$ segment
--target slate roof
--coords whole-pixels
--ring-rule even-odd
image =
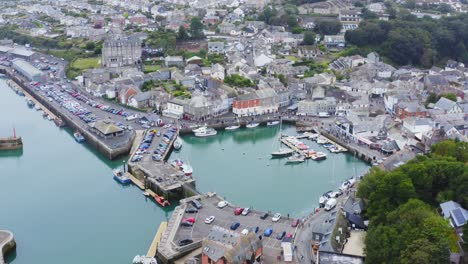
[[[123,130],[123,129],[117,126],[112,123],[104,121],[105,120],[99,120],[99,121],[92,123],[90,123],[90,126],[96,129],[100,132],[105,135],[108,135],[114,133],[122,132]]]
[[[457,103],[444,97],[441,97],[434,106],[434,108],[439,109],[441,109],[447,111],[451,110],[456,104]]]

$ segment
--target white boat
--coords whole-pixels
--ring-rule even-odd
[[[316,152],[315,154],[311,155],[311,159],[318,161],[318,160],[322,160],[326,159],[327,155],[325,153],[321,152]]]
[[[142,255],[143,256],[138,255],[136,256],[135,256],[132,262],[134,264],[157,264],[157,262],[155,258],[154,257],[150,257]]]
[[[150,196],[150,194],[146,191],[142,193],[144,194],[142,195],[146,196]]]
[[[36,105],[35,108],[35,110],[39,111],[40,109],[41,111],[41,107],[38,105]]]
[[[232,125],[234,126],[229,126],[224,129],[227,130],[235,130],[241,127],[238,125]]]
[[[259,123],[252,122],[252,123],[247,124],[246,127],[249,128],[254,128],[259,126]]]
[[[208,128],[206,125],[204,126],[202,126],[197,128],[193,128],[192,131],[193,133],[200,132]]]
[[[274,126],[279,124],[281,122],[277,120],[274,121],[271,121],[267,122],[267,126]]]
[[[174,149],[176,150],[180,150],[182,146],[183,142],[182,141],[178,136],[177,138],[174,142]]]
[[[271,153],[272,157],[277,157],[277,158],[290,156],[291,155],[295,152],[294,151],[288,148],[281,148]]]
[[[303,156],[299,155],[297,155],[287,158],[286,163],[301,163],[305,161],[305,158]]]
[[[328,143],[328,140],[322,136],[317,138],[317,143],[320,144],[324,144]]]
[[[48,115],[47,114],[47,118],[50,122],[51,121],[54,119],[52,116]]]
[[[213,136],[217,135],[217,131],[216,130],[212,128],[203,127],[199,129],[197,129],[197,132],[194,132],[195,136],[198,137],[206,137]]]
[[[325,193],[319,198],[319,205],[320,207],[324,207],[327,202],[331,197],[332,191],[329,191]]]
[[[181,167],[182,170],[186,176],[191,176],[193,172],[193,168],[188,164],[183,164]]]

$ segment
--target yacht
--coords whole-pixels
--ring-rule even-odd
[[[182,141],[178,136],[177,138],[174,142],[174,149],[176,150],[180,150],[182,146],[183,142]]]
[[[311,155],[311,159],[318,161],[321,160],[325,160],[327,156],[325,153],[321,152],[316,152],[316,153]]]
[[[291,163],[289,164],[296,163],[301,163],[305,161],[305,158],[303,156],[299,155],[295,155],[290,157],[286,160],[286,163]]]
[[[271,154],[273,158],[278,158],[291,156],[294,152],[294,151],[288,148],[281,148],[276,151],[272,152]]]
[[[332,193],[334,192],[331,191],[329,191],[325,193],[319,198],[319,207],[323,208],[328,200],[330,199]]]
[[[122,184],[127,184],[131,182],[131,180],[126,176],[124,174],[120,169],[117,169],[113,171],[113,178],[118,182]]]
[[[281,122],[277,120],[274,121],[271,121],[267,122],[267,126],[274,126],[279,124]]]
[[[232,125],[234,126],[229,126],[224,129],[227,130],[235,130],[241,127],[238,125]]]
[[[194,133],[196,137],[206,137],[213,136],[217,135],[217,131],[216,130],[212,128],[203,127],[198,129],[196,130],[198,131],[194,132]]]
[[[247,124],[246,127],[249,128],[254,128],[259,126],[259,123],[252,122],[252,123]]]

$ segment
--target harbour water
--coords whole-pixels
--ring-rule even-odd
[[[14,233],[17,244],[16,254],[7,257],[7,261],[16,264],[45,263],[49,264],[114,263],[130,263],[136,254],[145,254],[161,221],[165,221],[169,217],[173,208],[164,211],[152,201],[146,199],[138,188],[132,185],[123,187],[112,179],[112,168],[122,166],[123,160],[109,161],[85,144],[77,144],[72,135],[73,131],[58,128],[54,123],[42,117],[40,112],[28,107],[24,98],[17,95],[5,84],[4,80],[0,80],[0,136],[12,136],[14,126],[18,135],[23,136],[24,150],[0,153],[0,229],[7,229]]]
[[[203,192],[215,191],[233,204],[245,207],[251,207],[265,211],[279,212],[284,215],[303,216],[313,211],[318,205],[318,199],[325,191],[337,189],[345,179],[363,174],[368,168],[367,164],[351,155],[346,153],[333,154],[315,142],[307,139],[300,139],[313,150],[327,153],[327,159],[322,161],[307,160],[303,163],[295,164],[286,164],[286,159],[272,159],[270,153],[279,148],[279,126],[269,127],[263,126],[251,129],[243,128],[232,131],[219,131],[216,137],[198,138],[192,135],[183,136],[184,143],[180,152],[173,152],[170,159],[177,158],[189,161],[194,170],[193,176],[196,180],[197,189]],[[294,126],[283,126],[281,134],[297,135]]]
[[[86,145],[76,143],[70,129],[60,129],[52,122],[42,117],[40,112],[28,107],[23,97],[19,97],[0,79],[0,136],[10,136],[14,126],[23,139],[24,146],[21,151],[0,153],[0,228],[10,230],[14,233],[17,244],[16,254],[6,259],[14,264],[45,263],[129,263],[135,254],[145,254],[161,221],[168,219],[174,207],[162,210],[152,201],[145,198],[137,187],[131,185],[123,187],[112,179],[112,169],[122,166],[124,159],[110,161]],[[344,179],[361,174],[369,166],[348,154],[331,154],[312,141],[303,140],[314,149],[328,153],[328,160],[317,162],[311,160],[295,165],[285,165],[285,159],[270,159],[270,152],[278,148],[279,127],[259,127],[254,129],[244,129],[228,132],[220,131],[217,136],[208,138],[196,138],[190,135],[183,137],[184,144],[181,151],[173,153],[171,157],[189,161],[193,168],[198,190],[203,192],[215,191],[234,204],[279,212],[293,216],[303,216],[317,206],[319,196],[324,192],[338,187]],[[282,133],[294,135],[296,130],[292,127],[284,127]]]

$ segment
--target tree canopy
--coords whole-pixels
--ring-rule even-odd
[[[358,29],[346,32],[345,37],[347,42],[362,47],[371,47],[378,52],[392,60],[395,64],[402,65],[413,64],[425,67],[429,67],[438,62],[449,58],[468,63],[468,53],[466,46],[468,43],[468,15],[464,14],[456,16],[444,17],[438,20],[427,17],[419,19],[408,13],[404,12],[400,12],[397,18],[389,21],[367,20],[363,21]]]
[[[316,32],[322,35],[334,35],[338,34],[341,30],[342,26],[340,22],[338,20],[334,19],[317,19],[315,23],[315,28]]]
[[[358,194],[367,204],[366,216],[371,220],[366,240],[366,262],[371,263],[448,263],[449,257],[449,248],[453,241],[453,232],[446,220],[437,214],[433,207],[438,207],[439,203],[452,200],[461,204],[464,208],[468,208],[468,158],[468,143],[449,140],[438,143],[432,147],[432,154],[425,156],[420,156],[391,172],[386,172],[375,168],[359,183]]]

